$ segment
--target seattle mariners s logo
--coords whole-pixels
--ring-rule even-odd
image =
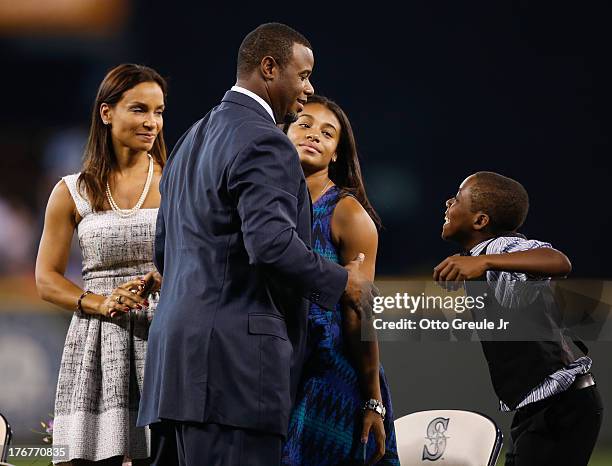
[[[443,454],[445,450],[447,437],[444,434],[448,428],[448,426],[450,419],[439,417],[432,420],[427,427],[427,440],[430,442],[424,446],[423,450],[422,459],[434,461],[438,460]]]

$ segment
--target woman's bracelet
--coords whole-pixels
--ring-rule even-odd
[[[91,291],[87,290],[88,291],[84,291],[80,296],[77,302],[77,306],[76,309],[78,314],[83,315],[84,313],[84,311],[82,307],[82,299],[87,295],[92,293]]]
[[[386,409],[382,402],[378,400],[374,399],[369,399],[365,404],[363,408],[365,410],[370,410],[374,411],[382,417],[383,421],[386,415]]]

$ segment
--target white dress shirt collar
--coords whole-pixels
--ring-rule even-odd
[[[267,112],[275,123],[277,121],[274,117],[273,112],[269,104],[259,96],[251,91],[242,87],[234,85],[230,90],[241,93],[248,96],[252,98],[260,104]]]

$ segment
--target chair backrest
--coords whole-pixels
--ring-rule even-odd
[[[9,424],[5,417],[0,413],[0,461],[5,461],[7,457],[8,453],[8,447],[9,447],[12,435],[12,432]]]
[[[494,421],[485,415],[475,412],[458,410],[431,410],[417,412],[407,415],[395,420],[395,427],[399,457],[402,466],[427,465],[434,466],[438,464],[445,466],[495,466],[501,449],[503,436],[500,430]]]

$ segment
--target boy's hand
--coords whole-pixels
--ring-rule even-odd
[[[444,285],[446,289],[458,289],[462,281],[480,277],[486,272],[488,268],[486,256],[465,256],[456,255],[448,257],[434,268],[433,279]]]

